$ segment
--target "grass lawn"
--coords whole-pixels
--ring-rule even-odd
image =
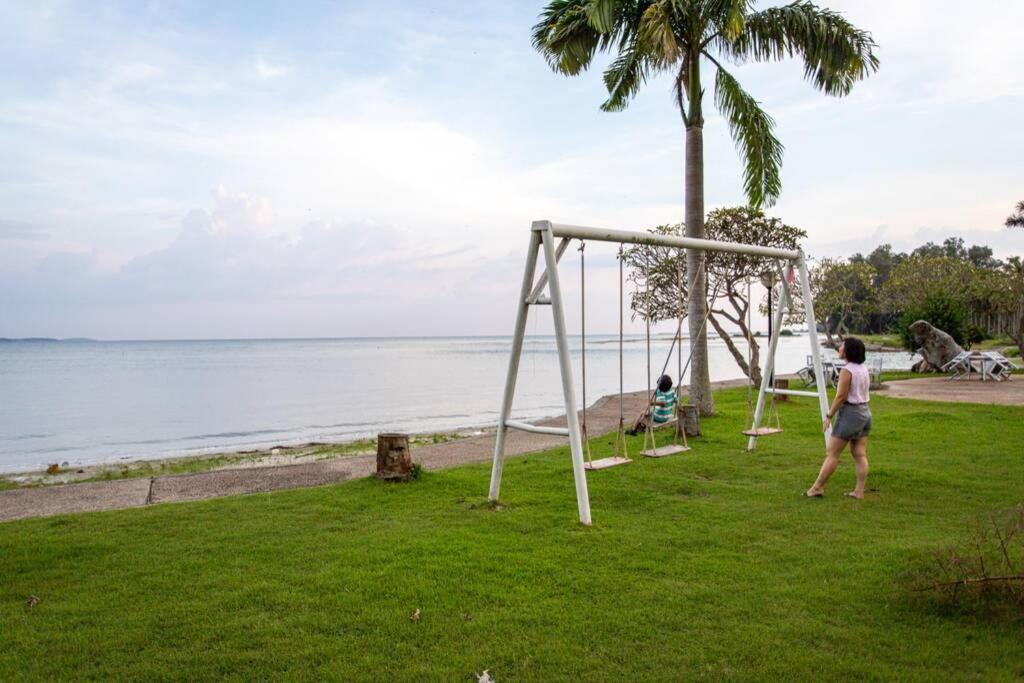
[[[507,461],[500,511],[485,504],[489,465],[426,473],[418,483],[392,485],[366,480],[319,488],[0,524],[0,680],[89,678],[182,679],[291,677],[374,680],[472,680],[471,673],[489,669],[496,680],[824,679],[1019,680],[1024,673],[1024,622],[943,607],[906,589],[903,576],[929,552],[963,536],[977,516],[1024,500],[1024,408],[914,402],[876,397],[870,498],[862,504],[840,496],[852,486],[852,465],[847,457],[824,500],[801,498],[821,463],[822,443],[813,399],[794,400],[781,407],[786,433],[763,439],[754,455],[742,451],[745,391],[718,393],[719,416],[707,419],[691,453],[590,474],[594,526],[578,525],[569,458],[565,448]],[[594,440],[595,457],[611,449],[608,436]]]

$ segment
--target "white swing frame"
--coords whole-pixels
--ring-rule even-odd
[[[828,413],[828,400],[805,258],[802,250],[792,250],[730,242],[560,224],[541,219],[532,223],[525,268],[519,297],[507,375],[497,429],[488,500],[498,502],[504,459],[505,437],[508,429],[544,434],[565,436],[569,439],[580,522],[586,526],[592,523],[581,433],[577,410],[573,376],[557,262],[573,239],[592,241],[750,254],[775,259],[775,266],[784,284],[782,299],[773,314],[773,330],[781,330],[785,308],[793,309],[793,302],[785,285],[783,262],[798,269],[805,309],[808,335],[816,380],[816,391],[777,389],[768,385],[774,370],[778,333],[771,337],[751,428],[755,433],[763,417],[766,395],[773,394],[817,397],[822,421]],[[552,310],[567,427],[543,427],[510,419],[529,308],[536,305],[550,305]],[[534,281],[539,251],[543,251],[545,267],[535,285]],[[749,436],[747,451],[754,450],[758,436]],[[824,436],[826,445],[831,431],[825,430]],[[541,296],[546,285],[550,297]]]

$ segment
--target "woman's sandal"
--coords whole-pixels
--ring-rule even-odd
[[[856,496],[853,492],[846,492],[843,496],[857,500],[863,500],[863,498],[861,497]]]
[[[802,494],[803,497],[812,498],[823,498],[824,496],[824,492],[822,492],[814,494],[810,494],[805,491]]]

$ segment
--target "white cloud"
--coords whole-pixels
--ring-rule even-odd
[[[256,74],[259,79],[264,80],[276,78],[284,76],[289,73],[289,69],[283,66],[271,64],[265,59],[263,55],[259,55],[256,60],[255,67]]]

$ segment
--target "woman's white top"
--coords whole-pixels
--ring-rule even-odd
[[[844,368],[851,373],[851,379],[849,391],[846,400],[847,403],[856,404],[866,404],[869,400],[869,393],[870,379],[868,370],[864,365],[859,363],[847,362]]]

